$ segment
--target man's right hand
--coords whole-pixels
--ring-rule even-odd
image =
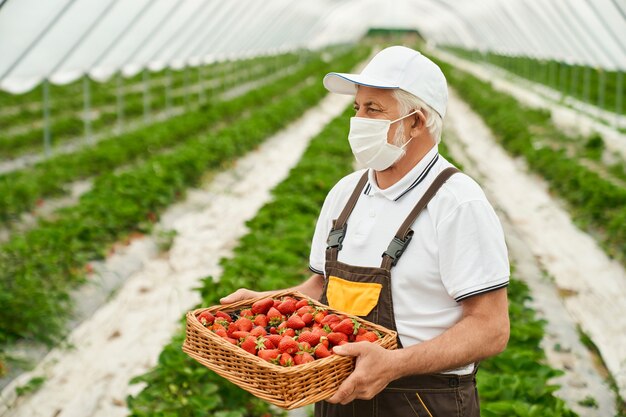
[[[222,305],[227,304],[231,304],[242,300],[260,297],[265,295],[269,295],[273,293],[273,291],[265,292],[258,292],[243,288],[241,288],[236,291],[220,299],[220,302]]]

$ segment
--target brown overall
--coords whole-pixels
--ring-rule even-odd
[[[340,215],[334,222],[333,227],[329,234],[326,253],[325,272],[326,277],[321,302],[341,311],[359,316],[390,329],[396,330],[391,287],[391,269],[397,262],[411,239],[413,232],[410,228],[421,212],[447,179],[459,170],[455,168],[447,168],[435,180],[400,227],[385,253],[380,267],[364,267],[349,265],[338,261],[338,254],[346,231],[347,221],[367,181],[367,171],[362,177]],[[435,374],[410,376],[393,381],[381,392],[370,400],[356,400],[346,405],[334,404],[320,402],[315,405],[315,417],[402,417],[406,416],[435,417],[480,417],[474,370],[474,374],[464,375]],[[398,348],[403,347],[398,336]]]

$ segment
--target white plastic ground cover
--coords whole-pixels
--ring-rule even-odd
[[[550,382],[561,386],[556,395],[564,400],[570,408],[581,417],[615,416],[615,396],[608,384],[603,378],[604,373],[597,369],[596,361],[589,350],[581,342],[575,322],[565,307],[555,286],[550,277],[546,275],[530,247],[522,238],[506,212],[501,210],[497,203],[501,197],[493,195],[490,183],[492,174],[490,166],[468,156],[467,149],[480,133],[487,129],[480,121],[480,117],[472,112],[466,104],[459,104],[457,94],[450,94],[452,114],[447,117],[444,132],[445,141],[453,158],[463,165],[465,172],[483,185],[489,199],[495,207],[503,227],[511,261],[514,265],[516,277],[524,281],[530,288],[532,299],[527,304],[536,311],[538,319],[546,320],[545,333],[540,347],[544,350],[549,365],[565,373]],[[583,406],[579,402],[588,397],[594,398],[598,408]],[[480,132],[461,130],[467,127],[466,119],[481,127]]]
[[[164,257],[144,259],[154,246],[145,240],[136,242],[127,252],[132,254],[125,261],[123,253],[114,256],[106,262],[99,278],[94,277],[92,288],[86,288],[86,294],[106,285],[107,275],[114,281],[118,273],[139,259],[144,263],[126,281],[111,300],[95,312],[93,316],[76,327],[68,339],[71,349],[54,349],[30,372],[21,375],[0,393],[0,417],[121,417],[129,414],[124,402],[127,395],[136,393],[142,389],[141,385],[128,386],[128,382],[132,377],[146,372],[154,366],[163,347],[178,329],[182,314],[201,301],[196,289],[200,279],[208,275],[219,277],[221,270],[218,261],[225,256],[229,256],[237,241],[246,231],[245,224],[270,197],[269,191],[287,176],[290,168],[296,164],[309,142],[328,122],[341,113],[352,100],[351,96],[329,95],[316,107],[308,111],[297,121],[267,141],[255,151],[237,161],[235,167],[218,175],[204,188],[191,191],[185,201],[173,206],[163,215],[157,228],[177,232],[172,248]],[[31,395],[16,399],[15,389],[37,376],[45,376],[45,382],[41,389]]]
[[[455,97],[452,92],[447,122],[453,124],[460,140],[465,144],[467,154],[473,161],[482,161],[477,167],[484,177],[482,184],[494,199],[494,203],[504,211],[519,235],[526,243],[542,267],[554,280],[555,285],[562,294],[566,294],[562,301],[570,315],[597,346],[610,372],[616,381],[622,398],[626,397],[626,279],[626,271],[619,263],[609,258],[595,240],[574,225],[568,213],[548,193],[546,184],[534,176],[525,173],[523,165],[515,161],[496,143],[488,129],[479,118],[466,116],[470,111],[468,106]]]

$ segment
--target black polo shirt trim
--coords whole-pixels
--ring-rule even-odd
[[[439,158],[439,154],[437,153],[422,172],[412,184],[404,191],[400,195],[393,200],[398,201],[402,197],[420,184],[427,176]],[[368,182],[363,192],[364,195],[369,195],[372,188],[371,184]]]
[[[310,265],[309,266],[309,270],[314,273],[317,274],[324,276],[326,274],[322,271],[320,271],[314,268]]]
[[[454,299],[458,302],[477,295],[483,294],[502,288],[506,287],[509,285],[509,281],[506,282],[488,287],[478,290],[473,291],[467,294],[462,295]]]

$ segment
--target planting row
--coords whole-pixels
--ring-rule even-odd
[[[131,163],[139,158],[144,158],[184,142],[192,136],[208,129],[215,128],[217,122],[227,122],[256,106],[285,91],[313,74],[317,74],[325,67],[320,58],[315,57],[293,74],[285,76],[266,86],[260,87],[238,98],[226,102],[212,101],[197,109],[176,117],[119,136],[115,136],[102,140],[93,146],[83,148],[74,153],[55,156],[29,168],[0,176],[0,194],[4,196],[0,203],[0,223],[7,224],[18,219],[21,213],[32,209],[42,199],[62,194],[66,183],[86,178]]]
[[[543,84],[565,95],[571,96],[606,110],[620,114],[626,114],[626,107],[624,101],[624,77],[623,72],[613,71],[607,71],[600,68],[565,63],[553,60],[543,60],[520,56],[510,56],[487,52],[483,53],[456,47],[445,48],[458,55],[468,59],[485,61],[503,68],[510,72],[535,82]]]
[[[569,203],[569,208],[575,221],[585,230],[598,237],[608,254],[616,257],[624,262],[626,258],[626,189],[619,184],[589,168],[575,156],[569,155],[566,149],[558,144],[572,141],[551,123],[549,112],[524,107],[509,95],[496,91],[488,82],[484,82],[443,62],[438,62],[446,75],[450,84],[481,116],[504,148],[513,155],[523,157],[531,170],[535,171],[546,179],[552,192]]]
[[[229,74],[220,73],[210,84],[205,80],[201,81],[197,80],[186,86],[182,92],[174,92],[163,87],[142,91],[135,92],[125,96],[120,109],[116,108],[116,98],[111,91],[106,91],[98,98],[101,104],[93,106],[91,110],[97,117],[90,120],[92,131],[108,130],[121,116],[126,121],[137,118],[143,115],[148,117],[151,112],[168,109],[172,106],[179,106],[187,104],[190,89],[198,90],[194,95],[194,101],[200,101],[202,97],[211,96],[223,89],[269,75],[276,71],[276,66],[286,67],[297,63],[297,57],[293,54],[288,54],[262,63],[257,63],[252,60],[238,62],[236,68],[231,64],[232,70]],[[10,159],[25,153],[41,151],[43,147],[44,127],[35,127],[16,135],[0,135],[0,159]],[[62,113],[54,117],[50,127],[53,143],[59,143],[80,135],[84,133],[84,114],[79,109],[83,102],[73,103],[64,103],[60,100],[62,104],[70,105],[63,108]],[[28,119],[23,120],[15,116],[11,116],[11,126],[29,126],[33,121]],[[37,120],[41,120],[41,112],[38,112]],[[76,104],[80,105],[77,109]]]
[[[207,170],[214,170],[255,147],[268,137],[299,116],[322,97],[325,91],[318,81],[291,89],[280,98],[261,107],[239,108],[239,112],[250,111],[245,116],[218,131],[193,137],[169,152],[146,157],[144,161],[120,174],[108,173],[97,178],[91,191],[83,195],[78,205],[57,211],[54,221],[41,221],[37,228],[14,238],[0,247],[0,304],[4,312],[0,319],[0,343],[4,344],[19,338],[30,338],[54,343],[63,332],[64,322],[71,310],[69,294],[72,288],[84,281],[83,267],[88,261],[104,257],[108,246],[134,231],[147,231],[163,209],[180,197],[187,187],[194,185]],[[366,56],[367,51],[359,47],[335,59],[332,66],[347,71]],[[314,75],[319,80],[329,69],[326,63]]]
[[[347,142],[349,118],[354,112],[350,109],[331,123],[313,140],[299,163],[291,172],[288,178],[273,190],[273,202],[266,204],[248,224],[250,232],[240,240],[233,258],[222,260],[223,272],[218,282],[211,277],[204,278],[201,290],[202,306],[218,305],[221,297],[242,287],[265,291],[296,285],[308,276],[307,267],[310,243],[318,214],[327,192],[340,178],[349,173],[354,161]],[[478,375],[482,415],[488,417],[575,416],[553,393],[558,387],[548,384],[548,379],[560,373],[544,365],[545,357],[539,345],[543,335],[543,323],[535,318],[534,312],[523,305],[529,296],[525,285],[513,278],[510,288],[511,337],[508,349],[501,355],[483,362]],[[164,349],[155,368],[147,374],[134,378],[132,382],[148,384],[142,392],[127,399],[132,417],[162,417],[172,415],[197,415],[262,416],[270,410],[266,404],[198,364],[183,353],[180,349],[184,336],[183,328]],[[440,146],[440,151],[445,154],[445,146]]]
[[[250,68],[260,65],[265,66],[274,64],[277,70],[285,64],[280,61],[287,55],[292,57],[290,64],[297,62],[305,51],[300,52],[231,61],[218,62],[193,68],[189,67],[179,70],[166,69],[156,72],[149,72],[147,82],[151,90],[157,88],[168,85],[172,88],[180,88],[201,79],[221,78],[225,75],[241,69],[241,63],[245,63]],[[41,86],[25,94],[14,95],[0,91],[0,101],[5,104],[0,114],[0,127],[4,128],[14,124],[14,119],[7,116],[18,116],[18,119],[40,118],[42,111]],[[124,95],[144,90],[145,75],[142,71],[129,78],[122,78],[123,82],[120,87],[118,75],[104,82],[95,82],[91,84],[91,101],[94,106],[115,102],[119,87]],[[49,92],[51,97],[50,108],[52,112],[69,110],[81,110],[83,106],[84,90],[83,79],[78,80],[66,85],[49,84]]]

